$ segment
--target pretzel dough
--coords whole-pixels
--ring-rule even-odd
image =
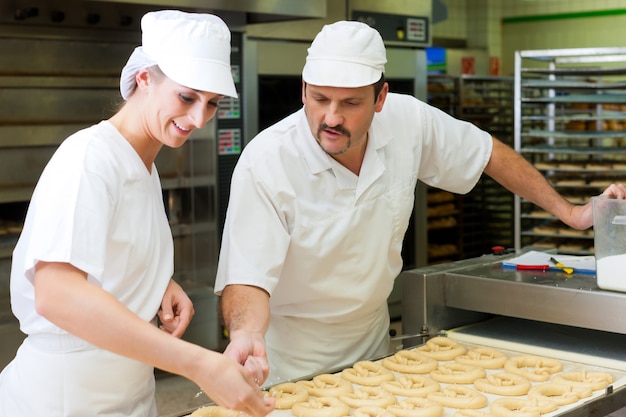
[[[397,380],[391,381],[386,381],[381,384],[381,388],[395,395],[407,397],[426,397],[428,393],[440,390],[440,384],[432,379],[420,375],[414,374],[412,375],[403,375],[398,377]]]
[[[353,417],[396,417],[384,408],[367,406],[368,407],[360,407],[356,409],[352,412]]]
[[[438,392],[433,392],[428,394],[427,398],[434,401],[438,402],[446,407],[461,409],[478,409],[487,406],[488,400],[486,396],[479,392],[473,389],[463,385],[451,385]]]
[[[509,359],[505,362],[504,369],[508,372],[520,375],[534,382],[545,382],[554,374],[562,370],[562,364],[559,360],[530,355],[521,355]]]
[[[423,345],[416,348],[415,350],[432,359],[445,361],[454,359],[458,356],[463,354],[466,352],[466,348],[453,340],[443,336],[437,336],[430,339]]]
[[[348,381],[361,385],[370,386],[380,386],[383,381],[389,381],[394,379],[394,376],[392,372],[381,365],[373,362],[365,360],[366,361],[360,361],[355,363],[352,368],[345,369],[341,372],[341,376]]]
[[[388,407],[387,410],[397,417],[442,417],[444,412],[444,407],[439,403],[425,398],[413,397],[406,399]]]
[[[490,412],[496,417],[539,417],[543,414],[551,412],[559,408],[555,402],[549,400],[540,402],[535,400],[516,398],[500,398],[495,400],[494,400],[490,406]]]
[[[430,372],[437,368],[438,362],[435,360],[425,356],[418,352],[413,350],[401,350],[392,355],[383,359],[381,363],[385,368],[402,373],[409,374],[425,374]]]
[[[553,377],[552,382],[561,383],[578,387],[588,387],[593,391],[604,389],[606,387],[614,381],[613,376],[607,372],[588,372],[584,371],[578,372],[567,372],[558,374]]]
[[[488,413],[483,411],[468,409],[462,409],[456,411],[453,417],[493,417]]]
[[[328,396],[337,397],[342,394],[346,393],[353,392],[352,384],[348,381],[336,375],[327,374],[316,375],[312,380],[304,381],[298,381],[297,384],[301,384],[307,391],[310,395],[318,397],[326,397]]]
[[[478,347],[476,348],[456,357],[455,361],[459,363],[467,365],[480,366],[487,369],[498,369],[503,367],[507,359],[506,355],[499,350],[489,347]]]
[[[453,362],[453,363],[442,364],[435,370],[430,373],[430,377],[436,381],[444,383],[459,384],[472,384],[475,380],[485,377],[486,373],[485,369],[477,366],[464,365],[462,364]]]
[[[308,392],[303,385],[293,382],[286,382],[272,387],[268,390],[268,394],[275,399],[275,409],[290,409],[295,403],[307,401],[309,396]]]
[[[317,398],[309,398],[309,401],[294,404],[291,411],[294,416],[299,417],[340,417],[349,416],[349,407],[344,403],[335,397],[321,397]]]
[[[340,394],[339,399],[352,408],[356,408],[370,406],[385,408],[396,403],[396,397],[392,394],[378,387],[366,386],[356,390],[352,393]]]
[[[497,395],[512,396],[517,396],[526,395],[531,388],[531,384],[529,380],[520,375],[504,372],[491,375],[488,375],[484,378],[480,378],[474,381],[475,388],[481,391]]]
[[[545,383],[532,387],[528,393],[528,398],[540,401],[545,400],[550,400],[556,402],[558,406],[562,406],[573,403],[583,398],[591,396],[592,392],[591,388],[587,387],[574,387],[570,385],[555,383]]]
[[[195,410],[189,417],[240,417],[240,414],[244,414],[238,411],[215,405],[216,406],[206,406]]]

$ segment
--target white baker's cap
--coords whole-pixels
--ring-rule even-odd
[[[320,86],[343,87],[360,87],[373,84],[379,80],[384,72],[384,66],[387,61],[385,48],[382,38],[377,30],[364,23],[353,21],[340,21],[329,25],[325,25],[313,41],[309,49],[302,75],[303,79],[306,83]]]
[[[230,30],[222,19],[214,15],[198,13],[190,13],[174,10],[163,10],[146,13],[141,20],[142,36],[142,46],[135,49],[122,71],[120,85],[121,96],[126,100],[136,88],[135,75],[139,70],[156,64],[167,77],[179,84],[197,90],[237,97],[237,92],[234,83],[230,66],[231,40]]]

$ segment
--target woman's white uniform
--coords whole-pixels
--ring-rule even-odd
[[[154,319],[173,271],[173,246],[171,233],[165,213],[160,182],[154,165],[151,174],[129,142],[107,120],[68,137],[58,149],[43,172],[32,198],[22,233],[14,252],[11,275],[11,299],[13,311],[27,337],[19,349],[15,358],[0,374],[0,417],[28,417],[40,415],[51,417],[119,416],[156,417],[153,367],[116,355],[91,345],[59,328],[37,314],[34,306],[33,275],[37,261],[67,262],[88,273],[88,281],[103,288],[147,322]],[[94,318],[93,327],[101,325]]]
[[[466,193],[477,183],[489,159],[492,145],[491,136],[470,123],[459,121],[411,96],[389,93],[382,112],[376,113],[368,133],[368,143],[360,175],[356,176],[327,155],[319,146],[312,134],[302,109],[261,133],[245,148],[234,172],[215,289],[218,295],[228,284],[245,284],[261,287],[270,294],[271,320],[266,339],[271,371],[267,384],[311,374],[387,352],[389,343],[387,298],[402,267],[401,248],[414,204],[414,192],[418,179],[430,185],[458,193]]]

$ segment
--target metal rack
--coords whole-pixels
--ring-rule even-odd
[[[427,258],[429,265],[443,263],[463,259],[463,239],[462,224],[463,210],[462,206],[463,200],[461,196],[445,191],[431,187],[427,187],[426,197],[427,203],[427,226],[428,232],[427,241],[428,245]],[[427,98],[428,103],[455,117],[459,109],[459,78],[454,76],[436,74],[438,75],[428,75]]]
[[[456,116],[458,110],[459,100],[459,78],[454,76],[448,75],[432,74],[428,76],[428,87],[427,85],[428,94],[427,99],[428,103],[442,110],[451,115]]]
[[[487,175],[483,175],[472,191],[463,197],[463,220],[464,246],[463,250],[465,257],[479,256],[494,245],[513,247],[513,194],[500,185]],[[485,130],[501,141],[511,146],[513,145],[513,77],[479,76],[464,75],[459,78],[459,104],[457,117],[471,122]]]
[[[515,55],[515,101],[514,105],[515,127],[514,138],[515,148],[537,167],[560,193],[574,203],[585,203],[593,195],[598,194],[612,182],[621,181],[626,174],[626,134],[623,130],[626,117],[626,88],[626,48],[582,48],[574,49],[517,51]],[[593,253],[593,232],[573,230],[531,203],[515,196],[515,248],[530,246],[556,249],[561,253],[583,255]]]
[[[428,99],[430,104],[460,119],[472,122],[505,143],[513,146],[513,77],[429,75],[428,80]],[[469,258],[489,252],[493,245],[513,247],[513,195],[488,176],[483,175],[472,191],[465,195],[449,199],[455,202],[456,211],[451,214],[455,222],[450,224],[458,231],[458,236],[452,234],[450,229],[447,233],[448,245],[458,245],[458,250],[452,260]],[[429,249],[439,249],[442,239],[440,231],[429,233]],[[429,198],[438,197],[439,190],[429,190]],[[429,200],[429,210],[434,211],[438,207]],[[431,264],[436,263],[437,259],[431,255]],[[436,220],[429,217],[429,222]]]

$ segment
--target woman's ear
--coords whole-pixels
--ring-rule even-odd
[[[138,89],[143,89],[147,88],[150,84],[151,79],[150,76],[149,72],[146,67],[138,71],[135,75],[135,79],[137,86]]]

